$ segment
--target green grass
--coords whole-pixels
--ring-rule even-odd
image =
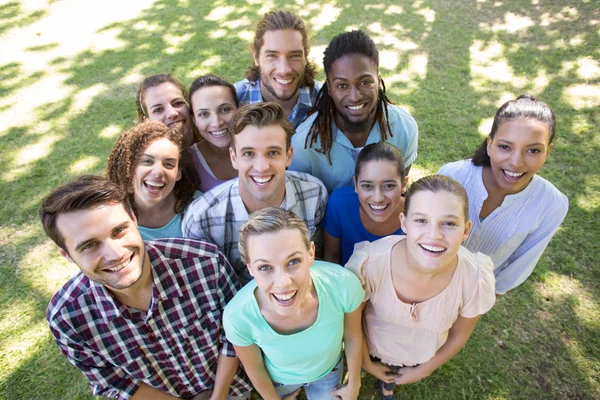
[[[556,146],[541,173],[571,199],[568,216],[527,283],[499,299],[492,311],[482,317],[465,349],[426,380],[396,390],[400,399],[482,398],[487,399],[600,399],[600,244],[600,134],[600,6],[597,1],[539,0],[389,0],[367,6],[358,1],[297,2],[221,0],[210,2],[172,0],[103,2],[19,1],[0,2],[0,192],[0,399],[92,399],[84,377],[63,358],[50,336],[44,317],[49,298],[77,270],[62,261],[53,245],[45,238],[36,215],[40,199],[57,185],[83,173],[103,173],[105,160],[118,134],[130,126],[135,117],[134,91],[143,76],[167,71],[188,84],[199,74],[216,71],[233,81],[240,79],[250,58],[249,47],[254,22],[269,8],[285,7],[300,12],[312,31],[312,46],[322,50],[337,32],[359,27],[375,38],[381,52],[381,71],[391,99],[410,110],[420,126],[419,157],[410,177],[435,172],[441,165],[469,154],[481,140],[481,132],[502,102],[528,91],[552,106],[557,118]],[[360,399],[372,399],[376,394],[374,378],[365,375]],[[323,56],[314,54],[319,65]]]

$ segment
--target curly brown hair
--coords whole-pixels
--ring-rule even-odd
[[[300,87],[314,87],[317,68],[315,64],[308,59],[308,54],[310,49],[307,31],[305,24],[299,16],[289,11],[278,10],[266,13],[256,26],[255,35],[252,47],[253,54],[253,58],[245,73],[245,77],[252,82],[256,82],[260,76],[260,67],[254,64],[254,58],[258,58],[262,47],[264,43],[264,36],[267,31],[285,30],[289,29],[296,30],[301,33],[304,55],[307,62],[301,82]]]
[[[108,158],[106,173],[107,177],[126,191],[134,211],[137,216],[137,211],[134,199],[134,190],[133,179],[135,170],[144,151],[151,143],[158,139],[165,138],[176,144],[179,149],[179,168],[182,177],[175,184],[173,191],[176,199],[174,210],[177,214],[183,214],[188,206],[193,200],[195,192],[199,186],[200,180],[194,167],[189,149],[182,149],[183,133],[183,127],[172,129],[157,121],[146,121],[137,124],[121,135],[115,144]]]

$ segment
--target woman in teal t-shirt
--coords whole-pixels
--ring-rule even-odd
[[[315,248],[304,222],[290,211],[272,207],[255,212],[241,228],[238,243],[241,257],[254,279],[238,292],[225,308],[224,324],[227,340],[232,343],[255,388],[264,399],[293,399],[303,386],[309,400],[334,399],[355,400],[359,394],[362,345],[361,308],[364,292],[358,279],[350,272],[338,265],[315,260]],[[342,343],[344,343],[349,377],[347,385],[340,385],[342,376]]]
[[[108,159],[107,172],[108,178],[123,188],[127,193],[134,210],[141,235],[144,240],[172,237],[183,237],[181,229],[182,215],[197,195],[199,180],[188,149],[183,146],[182,128],[173,129],[157,121],[147,121],[136,125],[121,135],[115,144]]]

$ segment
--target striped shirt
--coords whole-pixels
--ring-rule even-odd
[[[72,278],[51,300],[47,313],[49,326],[61,351],[88,379],[94,395],[126,400],[135,393],[141,382],[174,396],[188,398],[214,386],[219,354],[235,357],[233,346],[226,340],[221,322],[223,309],[240,287],[239,281],[227,261],[213,244],[186,239],[163,239],[146,243],[146,250],[151,264],[153,280],[152,300],[148,312],[143,312],[126,306],[114,299],[103,285],[90,280],[80,272]],[[231,386],[230,396],[240,396],[251,391],[248,379],[239,369]]]
[[[292,123],[295,129],[306,117],[307,113],[314,105],[318,94],[322,86],[321,82],[315,81],[314,87],[303,87],[298,89],[299,94],[297,102],[293,109],[287,119]],[[260,78],[256,81],[250,81],[246,79],[239,81],[234,84],[239,98],[242,105],[259,103],[264,101],[260,89]]]
[[[437,174],[451,177],[463,185],[468,193],[469,203],[469,218],[474,225],[467,240],[463,245],[472,252],[480,252],[490,256],[493,260],[497,294],[503,294],[521,284],[529,277],[546,247],[566,216],[568,209],[568,198],[553,185],[542,177],[535,175],[527,187],[518,193],[506,196],[502,204],[481,221],[479,217],[482,206],[488,195],[482,176],[483,167],[473,165],[470,159],[447,164],[440,169]]]
[[[211,189],[189,206],[183,221],[182,230],[185,237],[205,239],[215,243],[221,249],[240,277],[246,273],[246,268],[240,258],[238,247],[239,229],[249,216],[239,192],[239,179],[237,178]],[[325,186],[316,178],[308,174],[286,171],[286,192],[282,203],[280,207],[293,212],[306,222],[311,237],[315,233],[317,224],[321,221],[325,213],[328,195]]]

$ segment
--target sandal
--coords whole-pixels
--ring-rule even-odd
[[[377,386],[380,397],[380,399],[385,400],[393,400],[395,399],[393,393],[389,395],[384,395],[383,392],[384,388],[387,391],[393,391],[396,385],[395,383],[386,383],[381,380],[378,380],[378,382]]]

